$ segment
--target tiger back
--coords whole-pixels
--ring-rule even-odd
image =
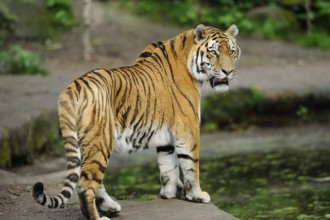
[[[199,25],[193,29],[183,33],[171,39],[151,44],[147,46],[140,56],[132,65],[115,69],[96,69],[87,73],[74,81],[61,93],[58,104],[59,126],[63,137],[67,163],[67,177],[59,194],[55,196],[49,196],[44,193],[44,185],[40,182],[35,184],[33,190],[33,196],[37,202],[50,208],[64,207],[77,185],[81,209],[85,217],[92,220],[107,219],[111,215],[120,211],[122,207],[107,194],[102,181],[105,173],[108,161],[112,152],[121,152],[132,153],[143,149],[156,148],[160,174],[161,187],[160,196],[167,199],[179,198],[197,202],[207,203],[211,200],[207,192],[202,191],[199,183],[200,111],[201,87],[202,83],[208,81],[215,90],[222,91],[227,91],[229,87],[229,82],[236,74],[236,68],[240,55],[240,50],[236,43],[237,27],[233,25],[223,32],[216,28]],[[182,183],[179,173],[180,167],[184,178]]]

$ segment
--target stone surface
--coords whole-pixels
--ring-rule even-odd
[[[198,220],[202,219],[215,220],[233,220],[238,219],[223,211],[218,209],[215,205],[211,204],[203,204],[193,203],[185,201],[175,200],[171,200],[155,199],[155,200],[143,202],[123,201],[121,202],[123,210],[119,217],[114,219],[129,220],[127,219],[142,220],[149,219],[166,220],[170,219],[181,220]]]
[[[1,170],[0,171],[0,218],[3,220],[19,220],[27,219],[42,220],[46,219],[53,220],[57,219],[68,220],[84,219],[79,207],[78,198],[75,192],[65,209],[57,209],[51,210],[34,202],[31,193],[32,186],[37,181],[43,181],[45,185],[45,192],[49,194],[55,194],[59,192],[60,187],[59,180],[64,180],[65,172],[60,172],[31,177],[23,177]],[[211,203],[209,204],[203,204],[173,199],[173,200],[156,199],[149,201],[142,202],[132,201],[118,201],[122,206],[122,210],[118,215],[111,218],[121,220],[167,220],[171,219],[176,220],[192,220],[209,219],[220,220],[235,220],[238,219],[221,210]]]

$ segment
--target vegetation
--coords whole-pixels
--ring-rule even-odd
[[[287,220],[300,219],[323,219],[329,215],[330,199],[329,176],[330,178],[330,150],[326,148],[320,149],[311,146],[307,148],[287,149],[266,152],[262,152],[244,155],[239,155],[205,161],[201,161],[201,184],[204,190],[209,192],[213,201],[216,205],[243,220],[283,219]],[[131,199],[142,200],[151,199],[157,197],[160,189],[158,168],[156,164],[123,168],[113,171],[110,176],[106,176],[105,185],[113,187],[108,188],[109,192],[118,199]]]
[[[12,45],[9,49],[9,50],[4,52],[0,52],[0,73],[23,74],[27,74],[31,75],[36,74],[46,75],[47,74],[47,70],[41,67],[41,63],[42,61],[40,57],[32,52],[29,51],[21,48],[20,46],[16,45]]]
[[[49,25],[50,29],[49,38],[57,38],[59,33],[70,28],[76,24],[77,24],[77,20],[75,20],[72,7],[72,1],[70,0],[46,0],[46,8]]]
[[[48,0],[40,2],[21,0],[15,1],[5,0],[0,2],[0,73],[27,74],[40,74],[44,75],[48,72],[41,66],[42,60],[39,55],[31,51],[20,47],[28,40],[30,48],[37,44],[44,43],[46,39],[56,40],[63,31],[66,30],[76,24],[76,20],[74,18],[72,7],[72,2],[69,0]],[[23,9],[25,13],[21,13]],[[33,16],[29,16],[29,14],[33,14]]]
[[[205,133],[215,132],[219,130],[230,129],[228,130],[247,128],[250,126],[271,127],[277,127],[294,125],[313,122],[324,123],[328,123],[330,119],[329,110],[329,105],[330,101],[328,97],[310,95],[297,97],[296,95],[288,94],[284,94],[281,96],[271,98],[267,98],[257,89],[252,87],[251,89],[243,89],[232,91],[229,93],[221,95],[217,94],[213,94],[203,98],[201,103],[202,119],[201,130]]]
[[[190,27],[199,23],[225,28],[234,23],[239,26],[241,34],[269,39],[280,39],[294,41],[302,45],[325,48],[330,48],[329,32],[330,28],[330,2],[326,0],[318,0],[312,1],[308,0],[250,1],[226,0],[208,0],[202,1],[198,0],[164,1],[142,0],[124,0],[123,6],[143,15],[147,15],[154,20],[164,21]]]
[[[14,25],[16,21],[17,23],[17,16],[12,13],[8,6],[2,3],[0,3],[0,43],[6,38],[8,34],[13,32],[14,30]]]

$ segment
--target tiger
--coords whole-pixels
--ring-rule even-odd
[[[58,107],[59,128],[63,139],[67,164],[67,175],[59,194],[53,196],[45,195],[43,183],[38,182],[33,186],[32,195],[37,203],[50,208],[63,208],[77,187],[81,211],[87,219],[96,220],[109,220],[111,216],[121,211],[121,205],[107,194],[103,181],[110,155],[115,152],[123,152],[132,153],[144,149],[155,148],[157,152],[157,159],[159,167],[161,184],[160,197],[167,199],[177,198],[200,203],[210,203],[210,195],[201,189],[199,178],[199,163],[201,104],[201,87],[204,82],[209,82],[212,88],[220,92],[227,92],[229,88],[229,83],[235,76],[241,51],[236,42],[238,31],[237,26],[233,24],[225,32],[216,28],[199,24],[194,28],[180,34],[173,38],[148,45],[134,62],[129,66],[112,69],[101,68],[92,70],[73,81],[59,96]],[[180,168],[183,176],[183,183],[180,178]]]

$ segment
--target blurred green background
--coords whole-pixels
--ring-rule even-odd
[[[274,1],[270,0],[244,1],[234,0],[174,0],[164,1],[142,0],[123,0],[121,4],[126,7],[135,12],[149,17],[156,21],[162,22],[166,22],[190,27],[198,23],[202,23],[217,27],[227,27],[234,23],[238,25],[241,34],[245,36],[256,37],[268,39],[278,39],[292,41],[305,46],[313,46],[323,48],[330,48],[330,40],[329,36],[330,26],[330,2],[325,0],[280,0]]]

